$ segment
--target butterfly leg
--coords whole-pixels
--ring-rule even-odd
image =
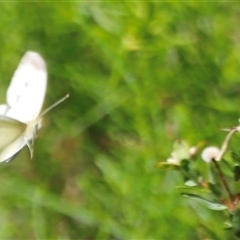
[[[33,140],[29,141],[26,141],[26,144],[29,150],[30,154],[30,157],[32,160],[33,156],[33,150],[34,152],[33,147]]]

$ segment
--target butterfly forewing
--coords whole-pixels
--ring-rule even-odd
[[[7,103],[10,109],[9,112],[14,111],[14,118],[22,122],[26,123],[33,120],[37,118],[41,110],[45,95],[47,82],[47,75],[46,66],[44,61],[42,57],[37,53],[29,51],[23,56],[17,69],[14,74],[9,87],[7,91]]]

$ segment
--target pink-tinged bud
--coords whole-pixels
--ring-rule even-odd
[[[206,162],[210,162],[214,159],[216,159],[220,152],[220,149],[218,147],[212,146],[210,147],[208,147],[204,149],[201,155],[202,159]]]
[[[189,151],[190,156],[194,156],[197,152],[198,151],[198,147],[194,146],[190,148]]]

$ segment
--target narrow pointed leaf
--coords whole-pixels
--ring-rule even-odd
[[[193,194],[186,193],[182,193],[182,197],[183,196],[190,199],[194,200],[200,203],[206,207],[206,208],[217,211],[220,211],[228,209],[226,206],[221,204],[212,202],[197,195]]]

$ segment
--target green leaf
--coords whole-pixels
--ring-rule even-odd
[[[231,155],[231,157],[235,163],[240,164],[240,157],[239,152],[233,152],[232,150]]]
[[[161,169],[165,169],[176,170],[180,169],[180,165],[172,163],[164,162],[160,162],[156,164],[156,167]]]
[[[233,230],[236,236],[239,237],[240,237],[240,209],[238,209],[234,212],[233,216],[232,221]]]
[[[233,228],[233,226],[231,222],[227,221],[225,223],[224,221],[225,228],[224,226],[224,230],[232,230]]]
[[[189,192],[190,191],[194,191],[194,193],[208,193],[210,192],[208,188],[205,188],[200,185],[195,185],[189,186],[186,185],[182,186],[178,186],[174,187],[177,189],[184,190]]]
[[[220,190],[221,188],[219,184],[217,183],[213,183],[209,182],[208,184],[209,188],[213,194],[219,198],[220,198],[222,194]]]
[[[212,202],[197,195],[188,193],[182,193],[181,195],[185,197],[196,201],[200,203],[206,207],[206,208],[217,211],[222,211],[228,209],[226,206],[221,204]]]
[[[234,166],[234,179],[237,183],[238,182],[240,181],[240,166],[239,165],[235,165],[237,166]]]

